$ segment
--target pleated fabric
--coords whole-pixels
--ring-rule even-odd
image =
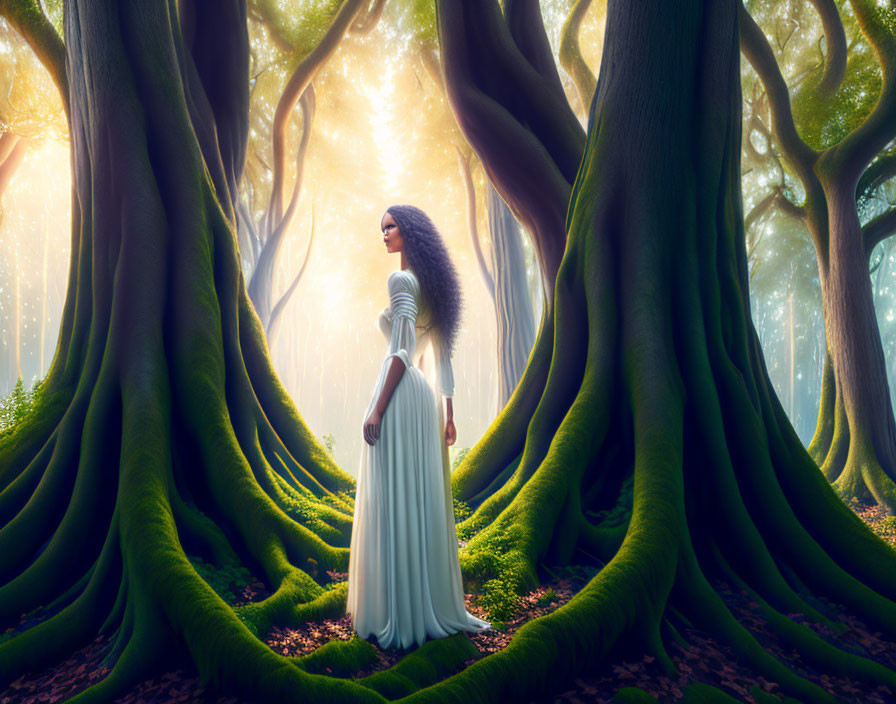
[[[376,404],[393,355],[400,357],[407,367],[384,413],[377,442],[371,447],[364,439],[357,483],[349,566],[347,611],[352,617],[354,631],[361,637],[375,636],[381,648],[420,646],[427,637],[439,638],[461,631],[481,631],[492,625],[466,611],[457,545],[447,448],[444,444],[441,398],[436,396],[422,371],[413,364],[416,348],[416,319],[421,288],[411,270],[402,270],[389,276],[391,325],[380,324],[390,341],[389,352],[382,365],[362,423]],[[447,375],[440,370],[439,381],[441,387]]]

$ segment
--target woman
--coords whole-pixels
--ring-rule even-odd
[[[365,415],[363,430],[364,444],[357,483],[349,568],[347,608],[359,637],[375,635],[381,648],[419,646],[428,637],[443,637],[462,630],[477,631],[492,627],[466,611],[458,556],[447,446],[456,441],[452,402],[454,380],[450,356],[458,328],[461,302],[458,278],[441,238],[430,219],[418,207],[391,206],[382,218],[381,227],[387,253],[400,252],[401,270],[392,273],[387,281],[391,305],[380,313],[379,324],[390,345]],[[419,366],[427,343],[432,346],[436,360],[439,391],[446,397],[447,419],[443,414],[441,396],[436,396]]]

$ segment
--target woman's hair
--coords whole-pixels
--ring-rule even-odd
[[[431,326],[436,328],[441,338],[447,342],[449,350],[453,350],[459,327],[462,304],[462,298],[458,275],[441,236],[429,217],[421,209],[410,205],[390,206],[387,211],[399,227],[404,244],[405,255],[410,267],[419,280],[423,294],[430,307],[432,314]]]

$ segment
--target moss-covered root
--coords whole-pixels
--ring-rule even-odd
[[[835,489],[844,501],[855,500],[866,502],[870,498],[888,510],[891,514],[896,513],[896,484],[885,472],[875,454],[870,438],[865,434],[854,431],[849,438],[849,451],[841,472],[833,483]]]

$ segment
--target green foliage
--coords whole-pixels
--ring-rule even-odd
[[[870,49],[866,45],[863,49],[855,48],[849,56],[844,79],[839,88],[833,95],[828,95],[819,89],[819,83],[823,74],[821,70],[806,80],[794,97],[792,104],[794,120],[801,136],[814,149],[823,150],[839,142],[848,134],[865,121],[879,98],[882,84],[882,79],[879,65]]]
[[[332,433],[328,433],[323,436],[323,442],[327,450],[331,457],[335,460],[334,448],[335,444],[335,439]]]
[[[466,502],[454,498],[454,514],[456,522],[462,521],[472,514],[472,510]]]
[[[472,520],[457,527],[457,535],[462,540],[470,540],[481,530],[488,524],[488,520],[481,517],[474,517]]]
[[[551,588],[550,588],[543,593],[543,594],[539,596],[536,602],[538,606],[542,606],[546,604],[550,603],[558,599],[559,595]]]
[[[522,576],[527,570],[525,557],[519,551],[507,549],[516,543],[516,535],[510,532],[520,529],[517,525],[508,529],[502,528],[488,531],[488,534],[479,536],[476,541],[464,549],[469,557],[465,561],[465,574],[473,586],[481,584],[478,604],[486,610],[489,620],[507,621],[516,614],[520,604],[519,592],[523,588]]]
[[[219,596],[232,606],[237,598],[231,587],[239,590],[257,580],[243,565],[218,566],[204,561],[200,556],[187,555],[189,560],[203,580],[209,584]]]
[[[503,578],[495,578],[485,582],[482,588],[482,592],[478,597],[478,604],[486,610],[490,618],[502,620],[507,620],[513,617],[518,610],[520,600],[514,589],[513,583]]]
[[[281,496],[284,511],[292,518],[306,526],[310,527],[321,520],[319,510],[311,500],[300,494],[294,492],[289,494],[283,493]]]
[[[406,0],[406,2],[398,3],[386,3],[384,16],[390,26],[394,27],[396,32],[399,36],[406,37],[411,45],[435,47],[438,41],[435,6],[434,0]]]
[[[29,415],[35,406],[36,399],[34,390],[30,391],[25,390],[23,381],[20,375],[11,394],[0,401],[0,437],[9,433]]]

